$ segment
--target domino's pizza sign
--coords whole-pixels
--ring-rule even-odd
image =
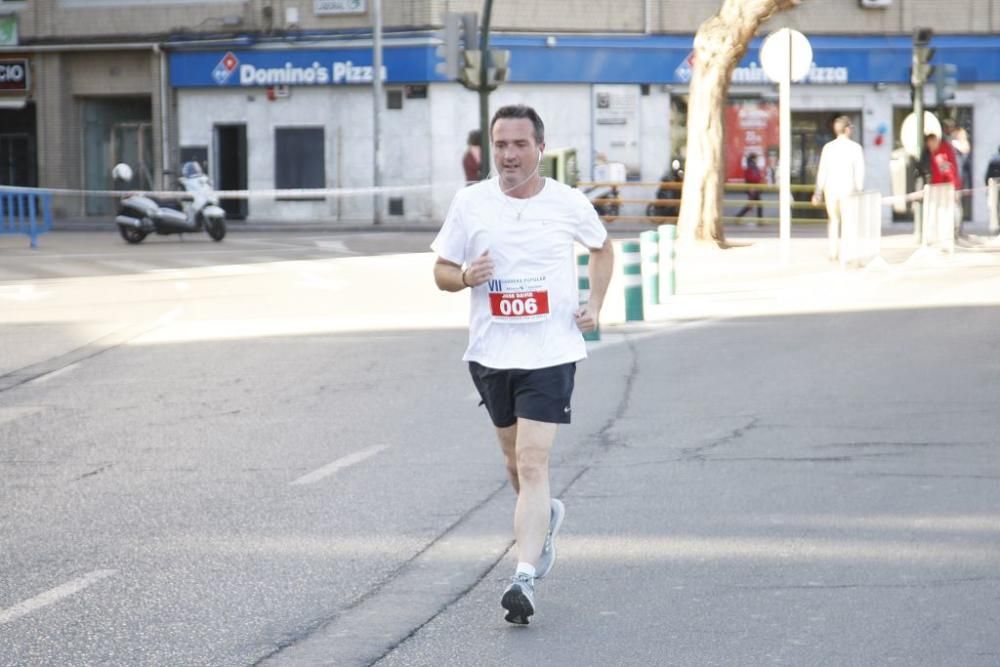
[[[212,73],[213,78],[217,84],[224,85],[236,70],[239,64],[237,57],[231,52],[227,52],[215,67]]]
[[[683,83],[689,83],[692,77],[695,58],[695,51],[692,50],[688,55],[678,66],[675,70],[676,77]]]

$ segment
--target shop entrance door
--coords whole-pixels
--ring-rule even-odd
[[[153,177],[155,161],[152,136],[151,115],[151,105],[148,98],[102,98],[82,100],[84,128],[83,136],[84,158],[84,185],[87,190],[112,190],[113,180],[110,172],[116,162],[126,162],[133,168],[134,177],[130,187],[137,189],[153,189]],[[117,203],[113,197],[101,195],[87,195],[85,209],[87,215],[111,215]]]
[[[214,182],[219,190],[246,190],[248,185],[247,170],[247,141],[245,124],[215,125],[214,141],[215,155],[213,162],[215,166]],[[220,200],[220,206],[225,210],[227,219],[246,219],[248,212],[248,202],[246,198],[225,198]]]
[[[129,188],[142,189],[153,189],[154,173],[152,142],[152,127],[150,123],[143,123],[119,123],[112,126],[111,141],[111,159],[112,165],[122,162],[129,164],[133,170],[134,176]]]
[[[0,185],[17,186],[32,186],[31,169],[30,159],[32,155],[30,135],[23,133],[0,134]]]

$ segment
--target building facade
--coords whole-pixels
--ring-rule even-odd
[[[0,87],[0,182],[84,190],[111,189],[110,168],[118,160],[132,163],[142,188],[168,187],[181,160],[204,160],[220,189],[256,191],[295,188],[365,189],[374,182],[371,0],[200,0],[196,2],[141,0],[0,0],[0,12],[15,17],[17,40],[0,47],[0,72],[14,71]],[[546,121],[548,148],[575,147],[582,177],[589,178],[598,160],[624,161],[633,180],[655,181],[684,150],[687,88],[694,31],[718,8],[719,0],[511,1],[495,3],[492,45],[511,51],[510,80],[491,95],[491,106],[520,101],[537,107]],[[977,183],[1000,139],[1000,129],[988,121],[1000,108],[1000,21],[1000,0],[957,0],[945,10],[928,0],[892,0],[880,8],[863,8],[861,0],[804,1],[797,9],[776,16],[765,29],[793,26],[811,37],[815,63],[806,81],[793,87],[793,175],[798,182],[810,182],[833,114],[851,114],[866,154],[869,188],[890,192],[890,162],[909,103],[910,34],[918,25],[935,28],[936,61],[958,65],[959,90],[950,110],[969,130],[974,143],[969,172]],[[378,202],[387,220],[439,221],[463,177],[460,163],[467,132],[478,124],[478,96],[438,74],[440,31],[444,11],[478,11],[480,0],[384,0],[384,98],[382,108],[383,183],[402,188],[377,201],[365,192],[312,199],[261,197],[225,202],[230,217],[248,220],[371,220]],[[761,73],[756,39],[733,78],[727,115],[727,177],[737,181],[747,153],[759,151],[772,167],[777,92]],[[97,195],[60,198],[58,214],[108,216],[115,201]],[[974,216],[983,219],[986,209],[976,200]]]

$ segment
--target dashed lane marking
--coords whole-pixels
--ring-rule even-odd
[[[76,362],[37,377],[29,381],[28,384],[39,384],[47,382],[56,377],[67,373],[78,368],[81,364],[81,362]]]
[[[291,482],[291,485],[303,485],[315,483],[332,475],[339,471],[351,466],[355,465],[374,456],[388,448],[387,444],[370,447],[340,458]]]
[[[78,593],[101,580],[116,574],[116,570],[96,570],[83,576],[56,587],[4,610],[0,610],[0,625],[2,625]]]

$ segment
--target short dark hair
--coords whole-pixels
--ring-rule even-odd
[[[540,144],[544,142],[544,125],[538,113],[530,106],[521,104],[517,105],[510,105],[499,108],[495,113],[490,124],[490,132],[492,140],[492,131],[496,122],[501,119],[526,119],[530,120],[534,128],[534,135],[536,143]]]
[[[481,144],[481,134],[480,130],[473,130],[468,133],[467,140],[467,145],[472,146],[477,146]]]

